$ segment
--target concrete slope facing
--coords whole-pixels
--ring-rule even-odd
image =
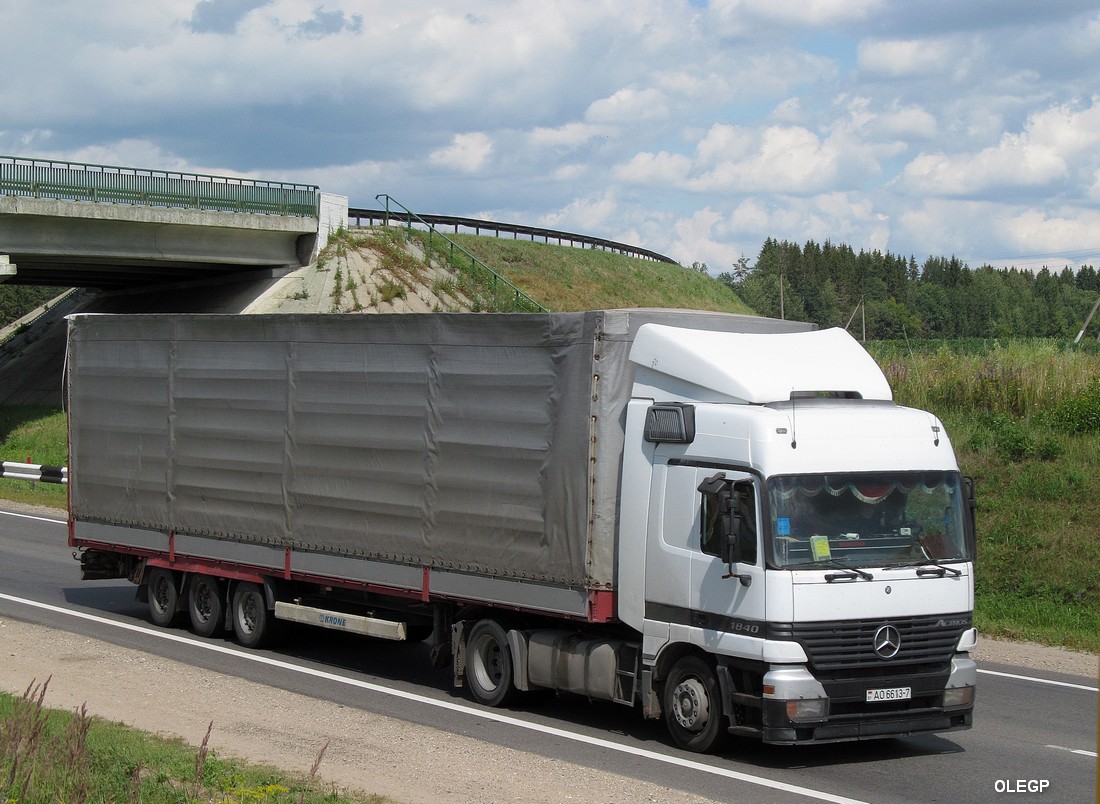
[[[365,230],[333,239],[315,262],[283,277],[243,312],[250,313],[299,313],[312,312],[355,313],[462,312],[472,310],[473,306],[461,277],[449,267],[427,262],[415,243],[398,244],[390,233],[380,230]]]

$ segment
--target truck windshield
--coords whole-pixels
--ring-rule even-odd
[[[776,568],[809,567],[835,568],[839,565],[866,567],[929,563],[939,564],[970,560],[964,529],[965,501],[959,472],[930,471],[922,472],[776,476],[769,480],[771,559]]]

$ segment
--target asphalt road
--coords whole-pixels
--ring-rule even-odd
[[[450,688],[450,673],[431,669],[425,646],[362,640],[338,633],[304,628],[295,631],[278,651],[244,651],[229,640],[203,640],[183,631],[164,632],[148,624],[144,606],[134,600],[134,586],[122,581],[81,582],[61,521],[0,513],[0,616],[58,628],[272,686],[545,756],[647,780],[718,800],[777,801],[954,802],[1023,801],[1092,802],[1096,800],[1097,680],[993,664],[981,664],[974,729],[946,735],[786,749],[741,740],[722,757],[702,757],[672,748],[660,724],[644,721],[629,708],[562,696],[527,709],[491,710],[480,707]]]

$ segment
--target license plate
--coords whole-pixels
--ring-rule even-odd
[[[909,700],[912,696],[910,687],[872,689],[866,690],[866,702],[875,702],[905,700]]]

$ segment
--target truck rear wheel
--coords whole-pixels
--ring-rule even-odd
[[[476,623],[470,633],[467,643],[465,675],[471,693],[475,700],[481,704],[494,707],[503,705],[512,698],[515,692],[512,656],[504,629],[495,621],[486,619]]]
[[[666,725],[673,739],[680,748],[700,753],[712,752],[720,747],[728,734],[720,689],[715,673],[709,664],[697,656],[685,656],[675,663],[664,685],[663,703]]]
[[[266,600],[263,588],[253,582],[240,582],[234,591],[232,603],[232,621],[234,633],[238,641],[242,646],[250,648],[259,648],[269,644],[274,635],[276,621],[272,613],[266,608]]]
[[[147,582],[147,599],[150,618],[154,624],[163,627],[171,627],[177,624],[179,620],[178,612],[179,600],[179,595],[173,571],[159,567],[152,567],[148,569]]]
[[[195,634],[206,637],[212,636],[220,632],[224,624],[224,607],[222,587],[219,580],[210,576],[195,574],[190,580],[188,596],[188,609],[192,629]]]

